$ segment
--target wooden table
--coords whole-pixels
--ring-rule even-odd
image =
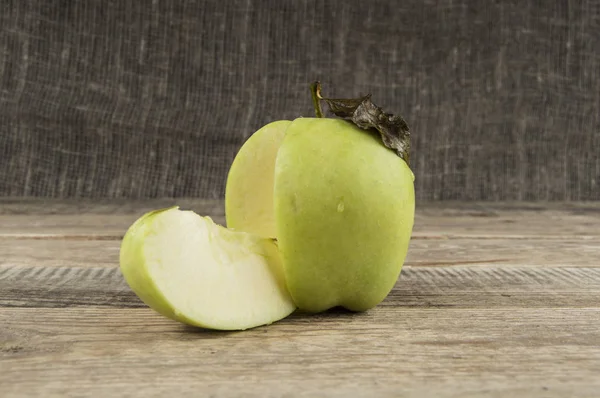
[[[196,396],[307,397],[474,397],[600,397],[600,204],[419,204],[409,256],[395,289],[380,306],[361,315],[336,311],[314,316],[297,314],[272,325],[241,332],[218,332],[193,329],[162,317],[145,307],[129,289],[118,270],[119,241],[127,227],[146,210],[177,203],[223,222],[222,203],[213,201],[81,202],[4,201],[0,201],[0,396],[92,397],[184,395]]]

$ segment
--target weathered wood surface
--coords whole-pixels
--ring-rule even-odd
[[[539,236],[548,239],[600,239],[600,205],[592,203],[572,203],[564,204],[550,203],[540,204],[518,203],[457,203],[435,202],[418,206],[415,222],[414,238],[474,237],[480,239],[501,237],[511,239]],[[73,201],[21,201],[0,199],[0,236],[27,238],[61,238],[65,236],[77,238],[119,239],[134,220],[147,211],[177,205],[184,209],[191,209],[203,215],[210,215],[216,222],[224,224],[224,207],[222,201],[180,199],[141,201],[103,202]]]
[[[119,239],[132,221],[145,211],[177,202],[165,201],[108,203],[15,201],[0,200],[0,397],[42,396],[164,396],[168,394],[203,396],[294,396],[521,397],[597,397],[600,386],[600,204],[433,204],[420,206],[408,260],[395,289],[379,307],[360,315],[337,311],[312,316],[297,314],[269,326],[236,333],[215,332],[193,329],[161,317],[145,307],[129,289],[118,270]],[[223,222],[221,202],[177,201]]]
[[[504,238],[490,239],[462,238],[436,239],[422,239],[416,238],[411,241],[409,252],[405,266],[442,266],[483,265],[552,266],[573,266],[600,267],[600,240],[546,240],[537,238],[523,239],[508,239]],[[42,263],[47,267],[60,266],[101,266],[114,267],[118,262],[120,239],[91,239],[87,236],[69,237],[48,239],[42,238],[30,239],[0,237],[0,265],[28,265]]]

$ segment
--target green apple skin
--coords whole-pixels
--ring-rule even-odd
[[[137,219],[128,229],[121,243],[120,254],[120,264],[121,272],[129,286],[144,303],[159,313],[169,318],[187,323],[187,320],[181,319],[177,316],[175,311],[153,281],[153,279],[148,272],[148,268],[143,265],[145,257],[143,240],[152,233],[152,223],[155,218],[162,213],[173,208],[166,208],[148,212]]]
[[[250,232],[260,236],[273,238],[276,234],[273,207],[274,172],[277,153],[291,121],[281,120],[267,124],[257,131],[246,141],[236,156],[228,174],[226,187],[225,204],[226,222],[228,227],[240,231]]]
[[[222,330],[242,330],[272,323],[286,317],[296,309],[286,287],[280,256],[276,245],[273,240],[242,232],[236,232],[217,225],[208,217],[202,217],[190,211],[181,211],[176,207],[149,212],[141,217],[129,228],[122,241],[120,253],[120,269],[127,283],[142,301],[157,312],[176,321],[204,328]]]
[[[391,150],[384,147],[379,136],[340,119],[316,118],[301,118],[293,121],[286,130],[284,139],[277,153],[274,175],[274,210],[278,243],[282,258],[288,288],[296,305],[307,312],[320,312],[336,306],[341,306],[353,311],[365,311],[379,304],[389,293],[397,281],[407,253],[413,226],[415,205],[413,180],[414,176],[407,164]]]

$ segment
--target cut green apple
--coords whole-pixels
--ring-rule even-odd
[[[296,308],[287,290],[278,249],[274,240],[248,233],[232,231],[215,224],[209,217],[202,217],[191,211],[182,211],[175,207],[148,213],[138,219],[128,230],[123,240],[120,255],[121,270],[128,284],[144,303],[161,314],[179,322],[206,328],[224,330],[242,330],[272,323],[290,315]]]
[[[259,130],[238,152],[233,165],[245,165],[232,168],[228,176],[226,193],[227,213],[227,226],[236,230],[277,238],[282,257],[287,286],[297,306],[307,312],[318,312],[337,306],[356,311],[368,310],[378,304],[389,294],[399,275],[407,253],[414,220],[414,176],[405,160],[383,145],[376,132],[365,130],[346,120],[323,118],[301,118],[279,125],[277,129]]]

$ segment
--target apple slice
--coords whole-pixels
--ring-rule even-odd
[[[128,284],[144,303],[162,315],[183,323],[206,328],[224,330],[241,330],[272,323],[287,316],[295,310],[295,306],[286,288],[280,256],[275,242],[249,233],[232,231],[215,224],[209,217],[202,217],[191,211],[182,211],[174,207],[148,213],[139,218],[128,230],[123,240],[120,255],[121,270]]]

